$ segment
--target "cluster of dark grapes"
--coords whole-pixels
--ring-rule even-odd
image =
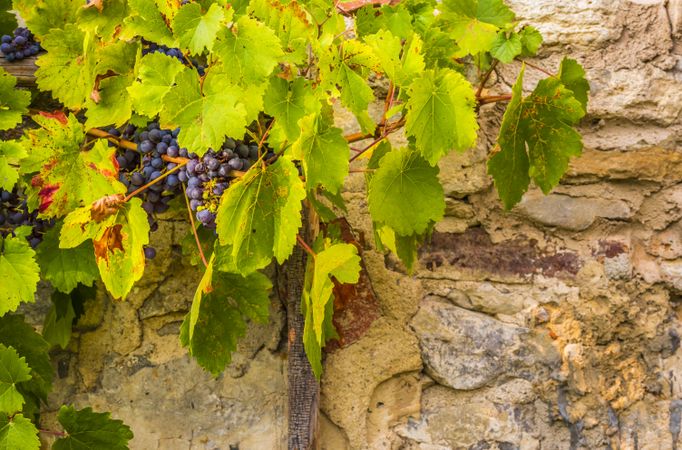
[[[152,232],[159,228],[155,216],[168,210],[172,199],[183,193],[183,182],[186,186],[186,195],[198,221],[208,228],[214,228],[217,208],[220,196],[229,186],[230,180],[234,178],[234,171],[246,171],[259,158],[258,145],[228,138],[218,151],[210,150],[201,158],[178,145],[177,138],[179,130],[161,130],[157,122],[152,122],[143,129],[128,125],[122,131],[115,128],[108,129],[108,134],[137,143],[137,151],[128,149],[120,151],[116,158],[119,166],[119,179],[128,189],[129,194],[159,178],[164,177],[138,194],[143,201],[142,206],[147,213]],[[147,247],[145,253],[149,259],[155,255],[154,249]],[[188,158],[187,164],[176,170],[179,163],[183,162],[183,158]]]
[[[12,192],[0,189],[0,236],[5,237],[13,232],[17,227],[24,226],[28,226],[32,227],[32,233],[26,237],[32,248],[36,248],[41,241],[44,233],[56,223],[54,219],[45,220],[37,218],[38,210],[29,213],[25,196],[15,188]]]
[[[3,35],[0,39],[0,50],[3,53],[6,60],[11,62],[17,60],[21,60],[27,57],[35,55],[41,50],[40,44],[36,42],[32,33],[27,28],[21,27],[13,31],[13,36],[7,35]]]

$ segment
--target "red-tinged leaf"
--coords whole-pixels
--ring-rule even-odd
[[[42,128],[27,132],[27,137],[23,142],[28,155],[26,162],[22,164],[22,173],[32,175],[31,185],[28,190],[29,204],[32,208],[38,208],[41,215],[52,217],[62,217],[77,208],[91,203],[103,197],[125,193],[126,187],[118,181],[118,167],[115,161],[115,148],[111,147],[104,141],[99,141],[90,149],[80,148],[85,136],[83,128],[74,115],[67,117],[66,125],[59,115],[49,118],[42,115],[34,117]]]
[[[50,112],[40,111],[37,113],[43,117],[50,119],[55,119],[62,123],[63,125],[67,125],[68,124],[68,120],[66,115],[63,111],[59,110],[55,110],[54,112]]]
[[[96,222],[101,222],[108,217],[117,213],[125,202],[125,196],[122,194],[116,194],[104,197],[96,201],[92,204],[90,216]]]
[[[101,13],[103,10],[103,0],[89,0],[89,2],[82,7],[85,9],[94,7],[97,8]]]
[[[123,242],[124,238],[121,231],[123,225],[117,224],[112,227],[105,229],[105,230],[101,238],[93,241],[95,255],[98,265],[102,259],[107,265],[109,262],[109,255],[114,253],[116,249],[124,253]]]

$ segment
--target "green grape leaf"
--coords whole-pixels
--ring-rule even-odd
[[[233,259],[240,262],[238,269],[243,276],[268,265],[274,256],[280,264],[290,256],[296,241],[296,236],[301,225],[301,203],[305,196],[304,186],[298,175],[298,170],[288,157],[281,157],[273,164],[266,167],[255,165],[238,181],[232,183],[230,187],[223,195],[217,213],[217,231],[221,245],[230,245]]]
[[[307,190],[314,190],[318,185],[333,193],[337,193],[342,186],[349,170],[349,163],[350,151],[348,143],[344,138],[342,130],[333,126],[333,116],[322,113],[307,116],[298,121],[301,133],[297,141],[292,145],[292,153],[294,158],[302,161],[305,174]]]
[[[227,73],[234,82],[242,82],[247,85],[251,83],[262,81],[269,76],[277,65],[279,59],[284,55],[280,45],[280,41],[272,30],[257,20],[243,15],[236,22],[231,29],[225,28],[220,35],[219,40],[214,51],[222,60],[224,65],[230,69]]]
[[[533,26],[527,25],[519,32],[519,34],[523,48],[520,56],[526,57],[530,57],[535,56],[543,41],[543,38],[539,31]]]
[[[283,131],[286,140],[292,142],[296,140],[301,132],[298,121],[306,115],[319,109],[320,103],[315,97],[311,86],[303,77],[297,77],[293,82],[289,82],[279,77],[272,77],[270,81],[269,87],[264,96],[264,106],[265,112],[275,118],[275,124],[273,128],[277,127]]]
[[[0,188],[10,192],[17,181],[18,181],[19,177],[18,169],[20,161],[27,156],[27,153],[23,147],[17,141],[0,141]]]
[[[364,6],[357,11],[355,15],[355,25],[359,36],[365,36],[385,30],[402,39],[408,39],[412,33],[412,15],[405,5],[399,4],[397,5],[385,5],[377,9],[372,5],[368,5]]]
[[[440,159],[452,149],[464,150],[473,146],[476,140],[478,127],[475,109],[475,101],[474,94],[471,84],[460,74],[450,69],[442,69],[437,72],[430,70],[425,71],[420,77],[414,79],[408,89],[410,98],[407,104],[406,125],[406,134],[415,138],[418,150],[431,165],[435,165]]]
[[[40,38],[42,43],[42,38],[46,35],[53,29],[64,29],[67,25],[76,22],[76,18],[78,11],[83,7],[83,0],[13,0],[13,9],[17,11],[33,34]]]
[[[415,34],[406,46],[401,60],[401,53],[403,46],[399,37],[393,35],[390,31],[382,30],[375,34],[365,37],[365,41],[372,49],[379,60],[384,71],[391,80],[399,87],[403,87],[409,84],[414,78],[424,70],[425,66],[424,59],[421,54],[422,40]]]
[[[40,441],[38,437],[38,431],[34,424],[21,414],[15,415],[11,418],[4,413],[0,413],[0,449],[5,450],[40,450]]]
[[[114,74],[127,75],[133,72],[138,57],[138,53],[141,49],[140,43],[132,42],[119,41],[110,44],[97,46],[95,54],[96,60],[96,66],[95,71],[97,75],[101,76],[100,79],[111,76]]]
[[[70,293],[79,283],[90,286],[100,277],[94,255],[94,250],[90,242],[83,243],[77,247],[65,249],[59,248],[59,236],[63,225],[59,224],[46,232],[42,244],[38,246],[36,258],[41,270],[43,278],[51,283],[54,288],[64,293]]]
[[[78,26],[83,30],[95,34],[108,40],[120,31],[121,24],[128,15],[128,9],[127,0],[98,0],[102,5],[101,11],[98,7],[85,7],[80,9],[77,14]]]
[[[415,234],[404,236],[397,234],[389,227],[374,223],[375,230],[375,237],[380,248],[386,247],[397,256],[403,263],[407,269],[408,273],[412,273],[417,256],[417,250],[421,240],[419,235]]]
[[[461,50],[460,56],[489,51],[497,36],[498,29],[508,26],[515,18],[514,13],[505,5],[503,0],[445,0],[442,4],[442,13],[440,17],[447,25],[450,32],[457,42]]]
[[[31,96],[30,92],[22,90],[16,89],[16,78],[8,73],[0,66],[0,130],[6,130],[14,127],[22,121],[22,115],[28,113],[28,106],[30,102]]]
[[[360,258],[357,253],[357,249],[353,244],[333,244],[317,254],[313,262],[314,266],[313,276],[309,294],[312,306],[313,328],[318,342],[322,343],[323,324],[325,315],[325,306],[332,296],[333,284],[332,278],[341,283],[357,283],[360,271]]]
[[[94,85],[96,74],[95,70],[96,62],[94,55],[95,44],[91,35],[84,32],[75,25],[70,24],[61,29],[53,29],[41,40],[41,45],[47,52],[39,57],[36,62],[38,68],[35,73],[39,90],[51,91],[54,97],[60,101],[69,109],[78,109],[84,106],[86,100],[90,95]]]
[[[99,91],[100,99],[97,103],[90,98],[86,101],[87,112],[86,113],[87,120],[85,125],[88,129],[110,125],[120,126],[128,122],[132,114],[132,101],[127,89],[132,83],[135,77],[131,74],[127,75],[120,75],[106,78],[101,81],[99,85]]]
[[[568,58],[564,58],[561,63],[558,76],[565,87],[572,91],[574,96],[581,104],[584,112],[587,112],[587,108],[588,96],[590,88],[589,83],[585,78],[585,72],[581,65],[575,60]]]
[[[88,150],[81,150],[79,141],[66,142],[62,148],[33,148],[31,152],[44,152],[41,170],[33,176],[28,192],[29,202],[38,205],[39,212],[44,216],[55,216],[60,217],[79,207],[111,194],[123,193],[127,190],[124,185],[118,181],[118,169],[115,157],[116,148],[108,146],[107,141],[99,140]],[[64,124],[57,119],[51,119],[50,128],[43,128],[41,133],[62,135],[61,131],[55,131],[55,128],[64,127],[76,129],[81,126],[73,114],[68,119],[68,123]],[[72,134],[77,137],[77,131]]]
[[[506,64],[510,63],[515,58],[521,54],[523,49],[522,40],[519,34],[515,33],[510,33],[509,37],[506,32],[500,32],[495,40],[492,44],[490,51],[491,55],[495,58]]]
[[[12,0],[0,0],[0,34],[5,35],[10,35],[13,31],[18,26],[17,22],[17,18],[14,13],[8,12],[13,9],[12,7]]]
[[[333,96],[340,96],[342,104],[356,116],[364,132],[373,132],[375,125],[368,113],[368,104],[374,100],[374,93],[366,81],[370,71],[375,71],[379,69],[380,63],[370,46],[356,40],[348,40],[343,42],[341,52],[335,46],[326,50],[320,58],[320,76],[324,89],[331,92]]]
[[[248,318],[263,323],[267,322],[269,314],[269,292],[272,287],[270,280],[264,275],[258,272],[252,273],[245,277],[238,274],[213,271],[213,258],[195,294],[190,313],[186,317],[183,326],[187,328],[186,343],[192,356],[196,358],[198,363],[216,377],[231,360],[231,354],[236,350],[237,340],[245,334]]]
[[[0,343],[0,413],[6,413],[11,414],[21,410],[24,403],[24,398],[17,388],[17,384],[31,379],[30,368],[27,364],[25,358],[19,356],[14,348],[5,346]]]
[[[430,166],[416,151],[408,148],[393,150],[382,158],[379,166],[371,180],[368,197],[369,209],[373,220],[391,227],[396,233],[403,235],[422,234],[428,229],[431,223],[442,219],[445,210],[444,191],[438,179],[438,168]]]
[[[35,260],[35,253],[24,238],[8,236],[4,238],[0,237],[0,278],[4,287],[0,291],[0,316],[8,312],[15,311],[21,302],[35,302],[34,296],[39,278],[39,268]]]
[[[33,402],[35,407],[39,405],[39,400],[46,401],[48,394],[52,388],[53,370],[49,357],[49,344],[31,326],[26,323],[21,315],[12,314],[0,317],[0,343],[8,347],[13,347],[19,355],[25,358],[26,362],[31,369],[31,379],[20,384],[19,389],[27,402]]]
[[[191,53],[195,55],[200,54],[205,50],[211,51],[216,40],[217,35],[223,23],[230,20],[233,13],[230,9],[227,15],[225,9],[216,3],[212,4],[203,15],[201,5],[192,2],[183,5],[174,17],[172,27],[181,47],[189,49]]]
[[[145,260],[143,247],[149,243],[149,225],[145,211],[141,207],[142,200],[134,198],[124,203],[117,203],[112,212],[104,218],[100,217],[100,203],[75,210],[66,217],[60,234],[60,248],[75,248],[88,239],[92,239],[94,248],[95,257],[101,278],[110,294],[115,298],[125,298],[144,272]]]
[[[196,239],[193,232],[191,230],[182,238],[181,245],[182,255],[188,258],[191,266],[196,266],[202,263],[201,256],[198,249]],[[213,247],[217,238],[215,234],[214,230],[210,229],[199,224],[198,224],[196,231],[199,238],[204,254]]]
[[[132,38],[138,35],[149,41],[153,42],[173,48],[177,46],[177,42],[168,27],[163,13],[157,5],[158,1],[152,0],[128,0],[130,14],[124,21],[123,36],[127,38]]]
[[[177,140],[181,146],[201,156],[210,148],[220,148],[227,136],[242,136],[247,122],[246,118],[247,112],[243,104],[256,100],[253,95],[232,84],[219,68],[210,69],[202,83],[197,73],[189,69],[185,69],[176,76],[176,84],[163,99],[163,108],[160,114],[160,123],[163,128],[182,128]]]
[[[279,0],[251,0],[248,4],[248,9],[250,13],[265,23],[270,29],[274,30],[280,41],[281,49],[285,52],[281,61],[294,64],[303,63],[307,57],[307,45],[313,34],[317,32],[307,12],[296,0],[280,2]]]
[[[140,61],[138,67],[138,81],[136,81],[127,89],[132,100],[133,108],[139,113],[150,117],[154,117],[161,111],[164,97],[171,89],[175,82],[177,75],[185,69],[182,63],[177,59],[157,52],[145,55]]]
[[[60,409],[57,417],[59,422],[64,428],[68,435],[55,441],[52,447],[53,450],[128,450],[128,441],[133,438],[133,434],[129,427],[120,420],[112,419],[109,413],[95,413],[90,407],[78,410],[71,406],[64,405]]]
[[[571,90],[567,89],[558,77],[551,77],[540,81],[531,95],[523,99],[522,87],[525,66],[521,71],[512,91],[512,98],[504,115],[498,138],[499,151],[490,158],[488,164],[488,171],[493,177],[499,194],[507,210],[518,203],[528,187],[531,178],[547,194],[558,182],[567,169],[570,157],[580,155],[582,148],[581,135],[572,128],[585,114],[583,107]]]
[[[42,333],[45,340],[52,346],[58,346],[65,350],[71,338],[73,321],[77,317],[73,306],[71,296],[58,291],[55,291],[52,295],[52,305],[45,318]]]
[[[67,116],[59,112],[55,114],[42,113],[31,117],[40,127],[24,129],[24,138],[20,143],[28,154],[26,158],[22,160],[20,171],[22,175],[38,172],[54,154],[66,151],[70,153],[76,151],[84,140],[85,134],[83,127],[74,115]]]

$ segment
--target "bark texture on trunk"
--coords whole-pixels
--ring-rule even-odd
[[[279,270],[279,284],[282,297],[286,301],[288,329],[288,437],[288,450],[306,450],[315,448],[317,427],[319,398],[319,385],[313,373],[305,353],[302,339],[304,326],[304,319],[301,312],[301,300],[304,287],[307,253],[297,244],[290,258]]]

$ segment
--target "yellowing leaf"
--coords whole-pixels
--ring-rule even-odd
[[[31,97],[30,92],[22,90],[16,89],[16,78],[8,73],[0,66],[0,130],[6,130],[12,128],[22,121],[22,115],[27,113]]]
[[[35,260],[35,253],[24,238],[8,236],[4,238],[0,237],[0,279],[3,287],[0,291],[0,317],[8,312],[15,311],[21,302],[35,302],[34,296],[39,279],[39,268]]]
[[[230,20],[232,14],[232,10],[228,10],[228,15],[226,15],[225,9],[216,3],[211,4],[207,11],[203,15],[201,5],[198,3],[191,2],[182,6],[174,18],[172,27],[181,47],[189,49],[192,54],[200,54],[205,50],[212,51],[218,32],[222,24]]]

